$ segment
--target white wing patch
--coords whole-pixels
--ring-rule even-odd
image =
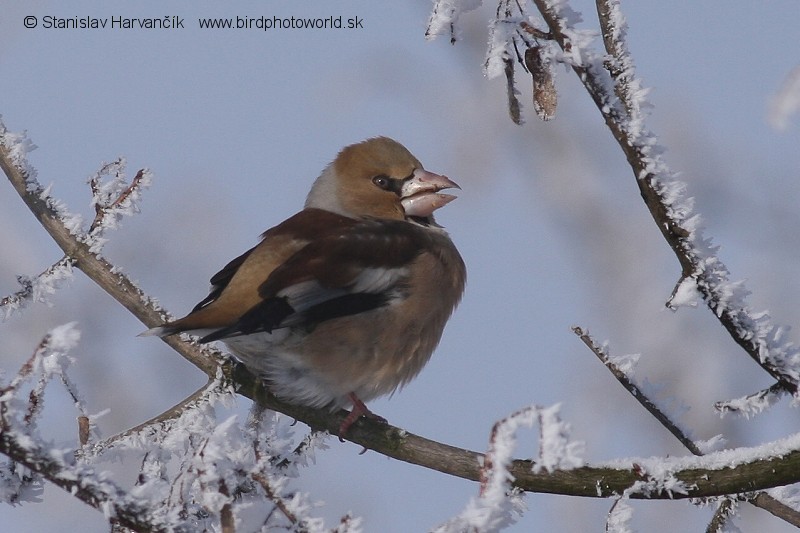
[[[354,280],[349,292],[379,293],[393,288],[400,280],[408,276],[408,267],[401,267],[399,268],[368,268],[362,269],[358,276]]]
[[[350,291],[340,288],[325,288],[316,280],[309,280],[292,285],[276,293],[278,297],[286,297],[290,306],[299,314],[314,306],[323,302],[348,293]]]
[[[393,289],[403,279],[408,276],[408,268],[403,267],[399,268],[363,268],[348,286],[331,288],[322,286],[317,280],[310,280],[295,284],[277,292],[277,297],[286,297],[289,304],[297,313],[301,313],[318,304],[347,294],[362,293],[376,294]]]

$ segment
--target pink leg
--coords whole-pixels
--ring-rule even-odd
[[[352,402],[353,406],[350,412],[340,425],[339,430],[340,440],[342,440],[342,436],[346,433],[350,426],[356,422],[362,415],[366,417],[383,423],[387,422],[384,418],[377,415],[370,411],[363,402],[359,399],[355,393],[352,392],[347,395]]]

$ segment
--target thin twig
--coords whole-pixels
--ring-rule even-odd
[[[0,165],[17,191],[34,214],[66,254],[75,259],[79,268],[150,328],[163,322],[164,312],[156,306],[133,284],[104,259],[93,254],[68,231],[51,206],[42,197],[42,189],[31,186],[22,170],[11,163],[5,147],[0,146]],[[393,458],[474,481],[479,479],[482,454],[416,436],[398,427],[363,420],[351,427],[347,435],[348,440]],[[800,481],[800,450],[787,450],[779,456],[757,459],[730,469],[685,468],[675,471],[674,476],[689,488],[685,494],[668,493],[638,494],[631,497],[652,498],[702,497],[759,490]],[[198,347],[174,335],[164,340],[188,360],[210,376],[216,376],[219,367],[225,377],[239,384],[239,393],[264,405],[306,423],[313,430],[335,433],[347,413],[343,411],[336,412],[293,405],[280,401],[266,391],[262,381],[215,351]],[[608,468],[586,467],[550,473],[533,474],[531,461],[515,460],[508,469],[515,478],[514,486],[527,491],[567,494],[591,497],[606,497],[622,493],[640,479],[633,468]],[[7,433],[0,435],[0,450],[37,472],[59,479],[45,459],[18,447]],[[58,484],[69,490],[75,484],[74,480],[67,484]]]
[[[113,513],[113,521],[137,531],[153,531],[161,529],[151,520],[151,510],[142,503],[133,499],[127,493],[107,479],[99,483],[92,475],[93,471],[66,466],[54,458],[51,450],[42,448],[28,439],[21,443],[17,438],[16,433],[6,430],[0,432],[0,450],[12,459],[44,477],[56,486],[60,487],[80,500],[94,507]],[[188,527],[173,527],[173,531],[189,531]]]
[[[264,473],[256,472],[251,475],[252,479],[258,483],[262,488],[266,496],[292,525],[299,528],[298,531],[305,531],[307,530],[303,527],[295,513],[291,511],[281,496],[275,492],[268,478]]]
[[[736,503],[732,498],[723,498],[719,503],[710,522],[706,529],[706,533],[721,533],[724,529],[725,525],[730,518],[735,513]]]
[[[627,391],[693,454],[699,456],[705,455],[699,448],[664,412],[660,410],[626,374],[610,359],[606,348],[597,344],[591,336],[585,330],[576,326],[571,329],[611,372]],[[800,513],[777,499],[764,492],[760,492],[755,497],[746,499],[748,502],[767,511],[793,525],[800,527]],[[722,526],[725,517],[719,513],[728,508],[720,506],[708,527],[707,531],[717,531]]]
[[[57,244],[90,279],[127,309],[147,327],[155,327],[165,322],[165,312],[157,305],[123,274],[105,259],[90,252],[87,245],[78,241],[67,229],[58,215],[48,202],[42,198],[44,191],[35,181],[30,182],[23,170],[15,166],[11,161],[6,147],[0,144],[0,166],[21,198]],[[212,378],[216,375],[219,364],[224,358],[219,351],[207,347],[201,348],[194,344],[182,341],[176,336],[170,336],[163,340],[177,352]]]
[[[733,400],[728,400],[715,402],[714,408],[722,414],[732,413],[743,414],[748,417],[750,413],[743,406],[752,406],[756,405],[763,406],[764,408],[777,402],[780,397],[787,394],[787,390],[782,383],[778,382],[765,389],[742,398]]]
[[[800,528],[800,511],[789,506],[765,492],[760,492],[749,502],[754,505],[795,526]]]
[[[90,234],[100,227],[108,214],[110,210],[117,208],[133,194],[140,186],[145,174],[145,169],[140,169],[131,181],[130,185],[118,194],[118,195],[113,201],[106,205],[95,204],[96,215],[90,226],[89,231]],[[99,178],[107,169],[113,165],[119,165],[120,161],[118,160],[113,163],[107,165],[97,173],[96,177],[90,181],[93,196],[97,196],[98,192],[97,187],[97,182]]]
[[[629,53],[624,40],[620,33],[624,29],[613,26],[612,13],[618,8],[617,4],[612,5],[613,0],[596,0],[596,5],[604,46],[608,55],[606,66],[614,82],[614,90],[624,105],[629,117],[638,112],[633,106],[633,101],[630,94],[633,71]]]
[[[663,411],[649,399],[645,393],[610,359],[606,348],[596,343],[589,333],[580,327],[575,326],[571,329],[581,340],[598,358],[624,388],[663,426],[671,433],[692,453],[699,456],[703,454],[697,445]]]
[[[693,277],[697,282],[697,287],[707,305],[732,338],[753,360],[778,381],[788,391],[794,394],[798,392],[798,378],[763,356],[762,334],[751,327],[751,317],[747,308],[724,305],[723,288],[720,283],[727,281],[728,271],[716,257],[712,262],[697,248],[693,239],[693,231],[686,226],[686,221],[672,213],[672,203],[667,199],[662,180],[666,168],[654,172],[654,164],[662,164],[658,149],[649,133],[639,123],[635,132],[630,130],[625,119],[628,110],[635,109],[635,104],[629,100],[622,108],[614,103],[620,99],[617,95],[609,92],[603,75],[604,71],[593,63],[581,64],[573,62],[571,66],[600,111],[607,126],[628,160],[645,203],[663,236],[674,252],[681,266],[683,277]],[[548,0],[533,0],[549,29],[554,41],[566,52],[571,49],[567,28],[563,26],[556,7]],[[619,94],[630,96],[630,92],[626,90]]]
[[[745,310],[719,307],[716,282],[698,262],[698,255],[689,239],[691,232],[675,224],[672,217],[666,216],[669,208],[655,185],[655,176],[646,172],[646,148],[633,140],[617,113],[615,106],[609,106],[610,99],[590,66],[573,65],[573,69],[582,81],[603,115],[607,125],[625,153],[637,177],[637,182],[647,205],[660,230],[676,254],[683,270],[682,278],[692,276],[697,282],[697,286],[708,305],[734,340],[765,370],[778,380],[776,384],[754,396],[765,402],[780,396],[781,392],[798,393],[797,380],[762,358],[759,345],[752,340],[755,336],[745,324],[749,324]],[[615,94],[623,104],[628,119],[641,120],[640,111],[632,98],[633,63],[624,38],[624,27],[614,26],[621,24],[618,1],[613,0],[596,0],[597,12],[605,49],[609,57],[605,62],[612,77]],[[702,451],[667,417],[658,416],[647,404],[655,406],[637,390],[638,395],[624,383],[633,385],[624,373],[617,372],[604,362],[615,376],[651,414],[695,455],[702,455]],[[800,527],[800,513],[765,493],[759,493],[750,503],[766,509],[790,523]],[[544,0],[535,0],[556,41],[566,50],[569,45],[563,34],[557,17]],[[576,330],[590,349],[603,360],[593,341],[589,342]],[[717,410],[734,410],[730,403],[717,402]],[[718,513],[727,507],[721,505],[714,517],[723,517]],[[717,269],[726,272],[721,264]],[[611,20],[616,13],[617,21]],[[710,532],[714,522],[708,526]]]
[[[14,293],[4,297],[0,301],[0,310],[5,309],[5,316],[6,318],[12,314],[14,309],[24,305],[28,301],[35,297],[35,292],[34,288],[37,280],[48,278],[60,271],[65,270],[69,273],[74,265],[74,260],[64,255],[63,257],[33,278],[26,276],[18,276],[18,281],[23,287]]]
[[[190,395],[165,411],[154,417],[134,427],[96,443],[88,448],[80,448],[75,455],[83,459],[100,455],[106,450],[118,442],[127,438],[141,433],[156,432],[160,426],[181,416],[189,409],[193,408],[203,401],[208,394],[219,386],[219,381],[211,380]]]

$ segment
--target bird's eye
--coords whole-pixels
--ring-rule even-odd
[[[378,187],[384,190],[389,190],[392,188],[392,184],[391,180],[388,176],[384,175],[379,175],[372,178],[373,183]]]

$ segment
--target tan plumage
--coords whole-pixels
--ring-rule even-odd
[[[465,268],[459,253],[443,229],[433,220],[433,212],[455,198],[439,190],[458,186],[448,178],[425,171],[419,161],[402,145],[383,136],[344,148],[314,183],[303,210],[263,234],[261,243],[228,264],[211,279],[212,292],[185,317],[146,332],[160,337],[184,331],[202,336],[201,343],[221,339],[249,369],[265,378],[272,392],[290,402],[319,407],[354,407],[340,429],[341,434],[361,415],[373,416],[362,402],[392,392],[416,376],[437,346],[446,322],[461,297],[465,282]]]

